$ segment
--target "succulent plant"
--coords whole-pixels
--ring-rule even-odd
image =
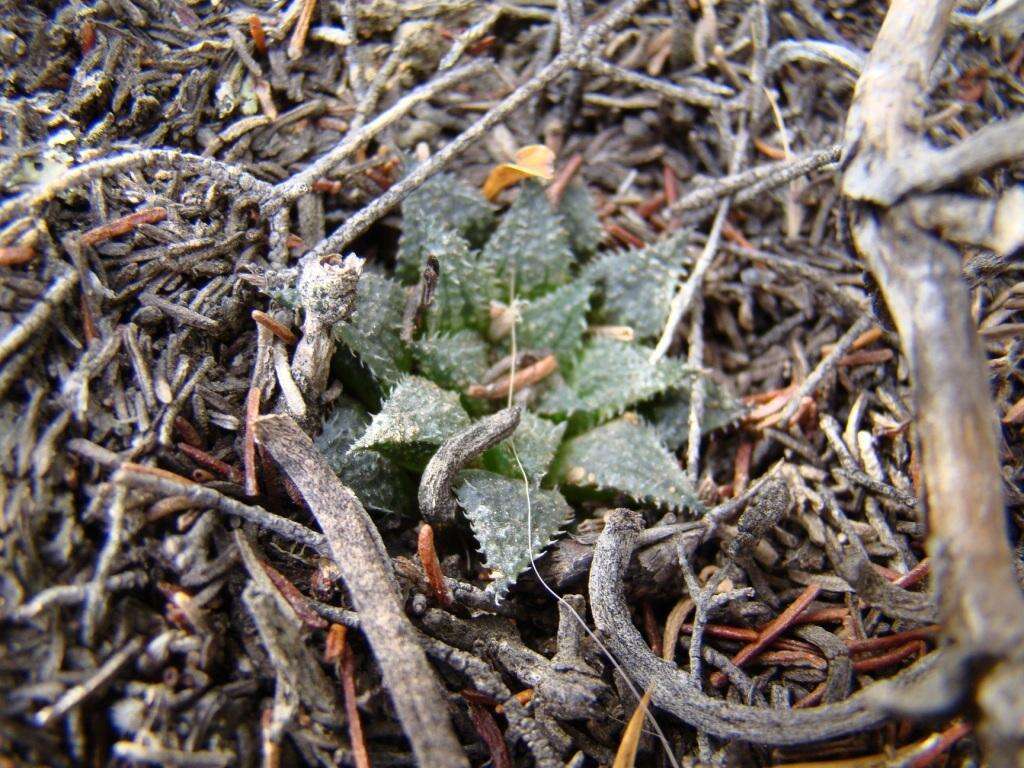
[[[690,386],[701,373],[670,357],[652,364],[648,345],[665,323],[674,286],[681,275],[682,234],[646,248],[597,253],[601,231],[590,194],[580,183],[572,183],[555,209],[538,183],[524,182],[513,205],[501,216],[475,189],[444,173],[426,183],[406,200],[395,275],[364,271],[353,315],[334,329],[344,360],[337,367],[353,392],[377,411],[371,421],[357,402],[343,398],[327,420],[319,442],[340,475],[372,510],[403,513],[413,507],[410,484],[442,443],[477,418],[504,406],[503,388],[483,381],[512,350],[512,323],[520,369],[543,358],[552,372],[516,396],[526,407],[514,436],[486,452],[460,476],[455,491],[493,576],[489,589],[500,595],[574,516],[568,499],[603,498],[700,514],[701,506],[674,454],[686,440]],[[428,262],[437,273],[433,296],[413,336],[402,333],[408,297]],[[715,429],[738,417],[740,405],[708,378],[704,426]],[[615,339],[588,324],[630,327]]]

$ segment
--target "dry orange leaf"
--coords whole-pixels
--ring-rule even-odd
[[[644,721],[651,696],[651,691],[646,691],[641,698],[623,733],[622,739],[618,748],[612,768],[634,768],[635,760]]]
[[[483,195],[492,202],[502,190],[525,178],[539,178],[549,182],[554,176],[554,152],[544,145],[530,145],[517,150],[514,163],[503,163],[493,168],[483,187]]]

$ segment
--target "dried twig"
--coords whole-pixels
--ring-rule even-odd
[[[257,438],[302,494],[325,534],[335,563],[341,572],[360,618],[360,625],[372,648],[394,706],[418,761],[431,766],[469,766],[447,718],[447,710],[437,682],[402,608],[401,598],[383,542],[356,496],[344,486],[316,450],[308,437],[290,418],[283,416],[266,416],[257,423]]]

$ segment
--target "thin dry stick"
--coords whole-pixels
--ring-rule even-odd
[[[626,21],[646,0],[623,0],[614,10],[584,33],[571,51],[561,53],[539,72],[485,114],[477,121],[402,180],[346,221],[344,225],[315,247],[310,253],[315,256],[342,250],[425,181],[442,169],[494,126],[505,119],[533,96],[572,67],[578,66],[583,57],[603,41],[608,33]]]
[[[74,287],[78,284],[79,276],[77,270],[70,270],[57,279],[20,323],[9,330],[0,341],[0,364],[6,361],[8,357],[43,328],[56,308],[67,299]]]
[[[157,493],[165,497],[182,496],[195,502],[195,506],[216,509],[224,513],[234,515],[275,533],[285,539],[306,546],[325,556],[329,553],[327,543],[322,535],[294,521],[273,514],[259,506],[247,505],[206,486],[195,483],[169,473],[155,473],[139,471],[148,468],[125,464],[113,477],[113,482]]]
[[[595,56],[585,60],[585,67],[595,74],[608,77],[623,83],[652,91],[672,100],[709,109],[743,108],[743,104],[739,102],[729,103],[724,98],[735,95],[733,90],[707,80],[694,78],[682,85],[655,78],[608,63]]]
[[[674,339],[679,324],[688,310],[708,268],[712,261],[717,250],[725,220],[730,206],[730,199],[727,198],[720,203],[706,243],[691,272],[672,300],[665,326],[655,348],[650,355],[650,362],[655,363],[665,356]]]
[[[449,90],[459,83],[482,74],[490,67],[486,62],[478,61],[444,73],[409,93],[360,129],[350,133],[332,149],[300,172],[275,187],[272,193],[265,198],[261,207],[263,216],[269,216],[311,191],[315,182],[329,173],[332,169],[383,130],[402,118],[418,104]]]
[[[380,536],[359,500],[335,475],[308,437],[290,417],[268,416],[257,421],[257,438],[299,490],[324,532],[334,561],[341,573],[360,618],[361,627],[373,651],[396,712],[419,764],[447,768],[467,768],[469,764],[453,731],[441,689],[417,639],[417,634],[403,611],[403,599],[391,567],[391,562]]]
[[[88,162],[70,169],[0,205],[0,223],[8,221],[12,218],[31,214],[41,205],[67,189],[84,184],[96,179],[134,168],[160,167],[187,173],[201,174],[246,194],[253,194],[262,197],[272,192],[273,186],[235,166],[215,159],[169,149],[130,149],[123,154],[111,156]]]
[[[841,358],[846,354],[863,331],[872,325],[874,319],[867,315],[862,315],[835,344],[833,348],[818,364],[792,396],[782,413],[780,423],[784,426],[789,424],[804,398],[810,396],[817,388],[826,375],[837,367]]]
[[[666,209],[665,214],[675,215],[688,211],[700,209],[713,204],[727,194],[736,194],[736,202],[742,203],[766,191],[783,185],[812,171],[837,161],[841,153],[841,145],[835,145],[826,149],[818,150],[796,158],[758,166],[720,178],[687,194]]]
[[[605,526],[596,547],[590,573],[589,592],[595,626],[627,674],[645,689],[652,688],[652,703],[683,721],[714,736],[763,744],[803,744],[862,731],[884,722],[886,714],[872,705],[872,689],[865,689],[840,702],[808,709],[776,709],[739,705],[705,695],[696,689],[688,675],[670,662],[663,661],[654,655],[631,620],[624,593],[623,579],[643,522],[640,514],[627,510],[616,510],[606,517]],[[906,685],[918,680],[935,666],[937,657],[932,653],[899,675],[899,684]]]
[[[76,685],[67,690],[53,705],[45,707],[36,714],[35,720],[39,726],[46,727],[91,697],[101,692],[126,664],[132,661],[143,648],[145,643],[144,636],[136,636],[121,649],[115,653],[84,682]]]

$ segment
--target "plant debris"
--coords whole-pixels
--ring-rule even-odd
[[[104,3],[10,3],[0,11],[0,761],[12,765],[336,766],[885,765],[1020,765],[1022,754],[1024,486],[1022,331],[1024,27],[1018,2],[792,0],[532,3],[111,0]]]

